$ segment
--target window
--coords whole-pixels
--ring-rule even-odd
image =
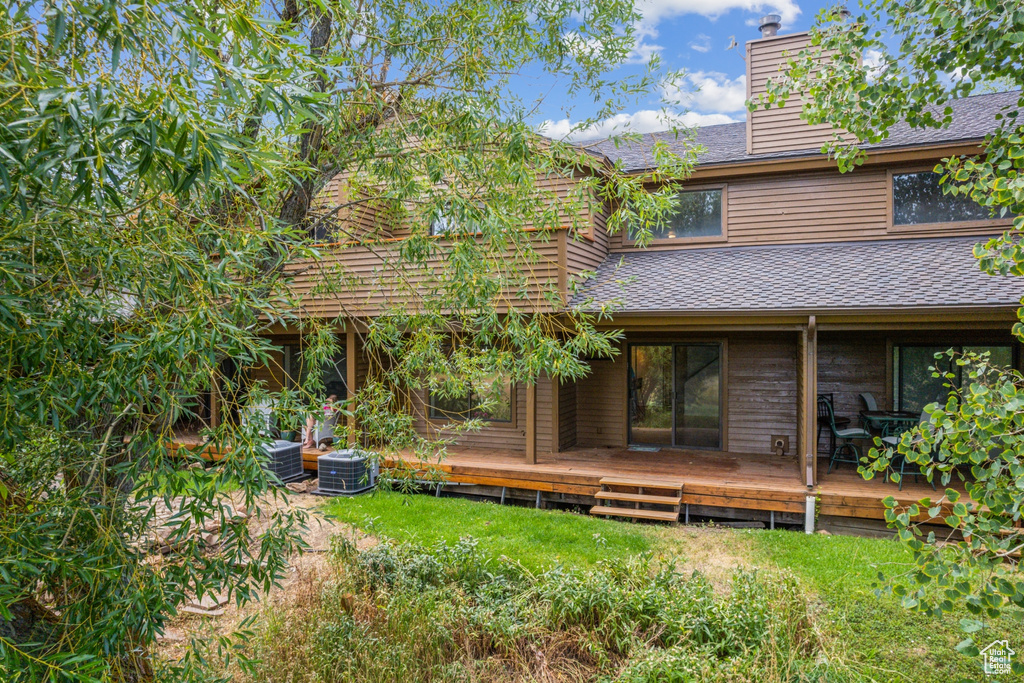
[[[344,400],[347,396],[347,365],[345,351],[340,351],[332,358],[323,363],[320,369],[321,377],[324,387],[325,396],[335,395],[339,399]],[[305,387],[310,373],[313,369],[312,364],[305,359],[300,344],[288,344],[283,347],[285,383],[289,388]]]
[[[715,189],[689,190],[680,192],[677,196],[677,204],[674,214],[662,224],[651,226],[652,238],[656,240],[672,239],[724,237],[723,212],[723,188]]]
[[[453,420],[479,419],[493,423],[513,423],[513,384],[507,381],[495,381],[491,383],[482,383],[464,396],[451,398],[430,393],[429,398],[429,415],[430,419]]]
[[[976,346],[934,346],[902,345],[894,347],[893,368],[893,404],[895,409],[916,412],[922,411],[925,405],[934,402],[944,403],[949,389],[943,386],[946,381],[943,377],[933,377],[930,368],[935,366],[941,372],[951,371],[955,373],[955,384],[959,385],[962,379],[962,368],[954,364],[951,369],[949,356],[935,359],[936,352],[944,354],[951,348],[958,353],[969,352],[981,353],[986,352],[990,353],[990,360],[994,365],[1013,366],[1013,348],[1008,345]]]
[[[945,195],[939,183],[940,175],[930,171],[892,174],[892,201],[893,213],[892,218],[894,226],[989,220],[993,217],[988,210],[962,195]]]
[[[476,219],[466,217],[464,213],[460,214],[450,202],[447,202],[432,215],[430,222],[430,236],[440,236],[455,232],[474,233],[480,232],[480,224]]]
[[[438,236],[446,234],[453,230],[455,223],[451,215],[450,205],[445,207],[436,212],[431,219],[430,226],[430,235],[434,236]]]
[[[717,450],[723,449],[723,346],[717,343],[682,343],[678,344],[635,344],[630,346],[629,385],[629,439],[631,443]]]

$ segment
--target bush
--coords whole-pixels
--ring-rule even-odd
[[[737,571],[730,592],[719,596],[702,574],[681,575],[671,563],[658,563],[643,555],[627,560],[604,562],[594,569],[570,571],[558,568],[534,575],[512,561],[485,557],[470,538],[453,545],[441,543],[429,549],[411,544],[384,543],[359,553],[347,540],[336,545],[328,575],[320,578],[291,609],[266,614],[256,640],[257,680],[294,681],[487,681],[528,680],[654,682],[737,680],[766,681],[816,680],[825,677],[822,639],[813,625],[806,601],[791,575]]]

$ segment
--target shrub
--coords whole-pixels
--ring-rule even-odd
[[[823,642],[814,625],[805,599],[791,575],[737,571],[730,592],[719,596],[702,574],[683,575],[670,563],[656,562],[647,556],[601,563],[594,569],[569,571],[559,567],[535,575],[510,560],[486,558],[470,538],[453,545],[441,543],[429,549],[411,544],[384,543],[360,553],[344,540],[335,547],[330,572],[290,609],[270,615],[257,636],[258,680],[293,681],[489,681],[526,680],[656,682],[734,680],[785,681],[821,678]]]

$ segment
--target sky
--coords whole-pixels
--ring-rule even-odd
[[[774,13],[783,16],[780,34],[804,31],[810,28],[818,12],[835,4],[833,0],[640,0],[643,19],[638,28],[639,40],[631,63],[620,67],[612,76],[642,72],[641,63],[653,53],[660,54],[665,70],[684,70],[686,74],[679,90],[664,85],[647,98],[611,118],[599,121],[581,133],[575,133],[568,139],[579,140],[598,138],[627,131],[643,133],[664,130],[669,127],[662,109],[667,106],[675,122],[684,125],[712,125],[745,120],[745,42],[760,37],[757,27],[762,16]],[[559,95],[557,87],[545,88],[536,83],[532,87],[545,92],[532,122],[544,135],[564,139],[575,123],[593,116],[597,106],[586,102],[572,102]],[[856,12],[856,2],[850,2],[850,8]]]

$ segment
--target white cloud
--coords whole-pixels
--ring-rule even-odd
[[[688,45],[691,49],[701,53],[706,53],[710,51],[711,47],[711,37],[705,34],[701,33],[696,36],[695,40],[691,41]]]
[[[650,61],[653,55],[664,48],[660,45],[646,42],[643,37],[638,37],[636,44],[626,60],[626,63],[635,64],[645,64]]]
[[[546,121],[538,126],[538,132],[553,139],[566,139],[572,141],[581,141],[604,138],[614,134],[621,134],[626,132],[647,133],[666,130],[674,126],[697,127],[736,122],[735,119],[724,114],[704,114],[693,112],[679,114],[656,110],[643,110],[630,114],[619,114],[591,125],[582,130],[572,131],[576,125],[567,118],[556,121]]]
[[[668,102],[678,102],[689,108],[705,113],[730,113],[746,111],[746,75],[730,79],[725,73],[697,71],[686,74],[685,79],[693,90],[680,89],[678,85],[665,85],[662,89],[663,98]]]
[[[638,7],[643,15],[643,23],[652,26],[657,25],[661,20],[675,16],[687,14],[697,14],[714,19],[730,11],[737,9],[760,14],[779,13],[782,17],[783,26],[791,25],[802,12],[797,3],[793,0],[641,0]]]

